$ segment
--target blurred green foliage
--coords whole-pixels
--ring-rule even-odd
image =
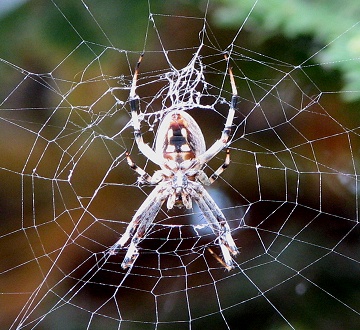
[[[288,42],[293,42],[294,39],[306,36],[312,38],[312,47],[308,47],[308,60],[299,64],[307,66],[310,60],[314,60],[325,68],[339,70],[343,78],[343,85],[342,90],[347,92],[342,94],[343,99],[347,101],[357,101],[360,97],[360,20],[360,9],[358,0],[349,0],[345,1],[339,0],[318,0],[314,1],[294,0],[281,1],[275,0],[258,1],[250,0],[228,0],[222,2],[221,6],[214,13],[215,21],[223,27],[238,28],[240,24],[246,20],[244,28],[252,33],[254,39],[261,43],[267,38],[271,38],[282,33],[288,40],[282,45],[286,49]]]
[[[0,56],[14,63],[22,62],[24,56],[38,56],[44,52],[51,52],[57,61],[59,60],[55,51],[71,52],[80,42],[87,41],[108,46],[113,46],[129,50],[143,47],[139,40],[143,42],[146,29],[148,10],[146,0],[142,0],[134,2],[129,0],[118,1],[112,0],[100,1],[85,1],[90,10],[86,10],[84,4],[80,1],[67,0],[55,1],[31,0],[19,7],[14,9],[1,17]],[[49,57],[46,61],[52,61]]]

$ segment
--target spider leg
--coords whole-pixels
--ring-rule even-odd
[[[218,237],[219,243],[222,253],[225,264],[231,269],[234,268],[233,261],[230,254],[235,255],[239,252],[231,235],[231,231],[229,226],[224,215],[220,209],[215,202],[203,187],[200,185],[193,190],[192,198],[193,197],[213,231]]]
[[[142,183],[143,182],[145,182],[150,184],[154,183],[152,181],[152,177],[144,170],[135,164],[130,157],[130,153],[126,152],[126,156],[127,162],[130,168],[134,170],[135,172],[139,174],[139,176],[138,181]]]
[[[229,67],[229,73],[232,90],[232,96],[229,110],[225,125],[221,135],[220,139],[216,141],[212,146],[201,155],[197,158],[199,159],[201,166],[209,161],[224,148],[225,148],[228,142],[230,135],[236,108],[238,99],[238,95],[236,86],[234,78],[231,67]]]
[[[114,254],[117,249],[123,247],[130,238],[131,240],[127,252],[121,265],[125,269],[132,265],[138,256],[138,251],[137,246],[141,241],[158,213],[163,203],[168,196],[168,193],[166,187],[160,183],[154,189],[148,196],[137,211],[128,225],[123,235],[111,248],[110,253]]]
[[[146,157],[159,166],[163,163],[163,159],[157,155],[153,149],[147,144],[143,140],[140,129],[140,123],[138,115],[139,96],[136,94],[137,82],[138,77],[139,69],[143,55],[143,53],[139,59],[136,66],[134,74],[130,91],[129,99],[131,111],[132,121],[134,129],[134,134],[135,140],[141,153]]]
[[[234,241],[231,235],[231,231],[229,226],[224,215],[220,209],[212,198],[204,188],[202,188],[203,192],[202,197],[205,202],[213,213],[215,217],[219,223],[220,226],[224,235],[225,240],[225,244],[229,251],[234,255],[238,254],[238,250]]]
[[[225,160],[224,162],[209,178],[210,184],[212,184],[220,175],[229,165],[230,163],[230,151],[227,147]]]

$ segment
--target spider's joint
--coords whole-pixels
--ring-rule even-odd
[[[231,99],[231,107],[234,109],[236,109],[239,98],[238,95],[233,95]]]

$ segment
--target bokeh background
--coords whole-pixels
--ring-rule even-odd
[[[90,329],[113,328],[134,329],[173,328],[172,320],[178,321],[175,327],[250,329],[356,329],[360,319],[358,196],[360,65],[360,40],[359,7],[357,1],[246,0],[208,1],[85,1],[65,0],[4,1],[0,5],[0,165],[1,186],[0,273],[0,328],[16,327],[26,310],[26,302],[31,301],[32,319],[40,319],[26,328]],[[150,253],[137,261],[140,267],[126,277],[119,267],[121,256],[107,263],[100,262],[102,252],[116,241],[150,189],[135,186],[136,178],[124,161],[124,150],[130,149],[137,162],[151,173],[156,167],[146,162],[134,146],[126,104],[114,103],[115,98],[126,101],[133,66],[142,50],[146,51],[141,71],[154,74],[169,69],[161,47],[169,51],[169,57],[177,69],[186,66],[199,44],[199,34],[205,21],[188,17],[204,17],[206,9],[208,44],[214,43],[214,49],[204,47],[204,62],[211,66],[206,77],[215,94],[230,99],[230,86],[226,78],[226,65],[221,51],[233,46],[232,61],[240,96],[232,149],[232,163],[224,178],[210,193],[217,198],[232,226],[242,254],[237,258],[242,270],[227,274],[208,252],[196,262],[185,267],[180,263],[192,258],[185,253],[200,244],[197,238],[183,241],[179,257]],[[194,113],[208,142],[219,136],[227,106],[221,103],[216,110],[206,115]],[[178,244],[178,235],[191,235],[191,231],[156,228],[143,248],[153,252],[164,244],[160,237],[174,238],[163,248],[166,253]],[[161,102],[148,103],[161,86],[149,80],[149,85],[138,89],[149,111],[161,107]],[[189,223],[189,217],[163,212],[180,223]],[[215,169],[223,161],[220,154],[210,166]],[[148,142],[155,137],[152,131],[143,135]],[[263,107],[256,109],[253,105],[261,98]],[[48,310],[64,298],[53,312]],[[280,81],[272,94],[267,92]],[[287,80],[282,77],[293,69]],[[294,117],[284,119],[284,112]],[[225,86],[221,93],[215,88]]]

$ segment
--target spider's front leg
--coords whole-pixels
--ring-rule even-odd
[[[139,97],[136,93],[138,75],[141,62],[143,55],[143,53],[139,59],[136,66],[134,74],[130,91],[129,99],[131,111],[132,121],[134,129],[134,134],[135,140],[139,149],[142,154],[154,163],[160,166],[163,164],[163,158],[156,154],[154,150],[147,144],[143,140],[141,133],[140,126],[140,122],[138,114]]]
[[[238,95],[236,86],[233,74],[231,69],[229,66],[229,73],[232,90],[232,96],[228,114],[225,125],[220,138],[208,149],[204,153],[198,157],[200,164],[202,165],[208,162],[224,148],[227,146],[230,135],[236,108],[238,99]]]
[[[130,238],[131,240],[130,244],[127,250],[127,252],[121,265],[125,269],[132,265],[138,256],[138,251],[137,246],[141,241],[155,218],[168,195],[167,186],[160,183],[154,189],[145,200],[137,211],[128,225],[124,234],[110,249],[110,254],[115,254],[118,249],[123,247]]]

